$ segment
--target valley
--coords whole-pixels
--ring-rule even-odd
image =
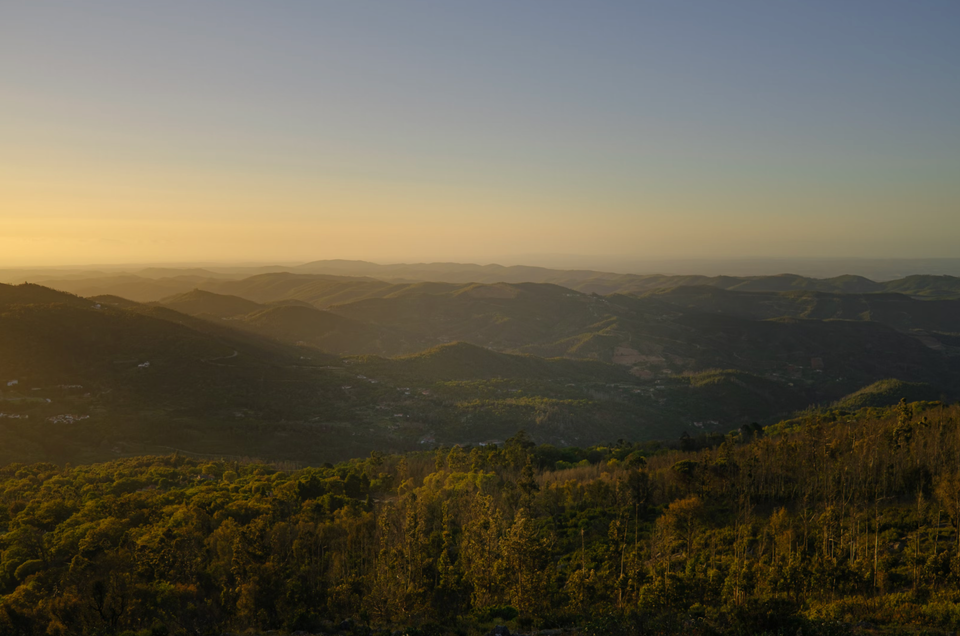
[[[100,294],[87,298],[35,284],[0,285],[0,411],[1,461],[90,461],[176,449],[197,456],[247,458],[315,464],[386,449],[406,450],[501,441],[524,429],[539,442],[563,446],[598,444],[615,440],[676,440],[682,435],[723,433],[754,422],[767,426],[802,410],[839,406],[887,406],[903,398],[953,401],[960,376],[960,303],[944,291],[956,285],[946,277],[918,277],[879,284],[852,279],[658,277],[654,290],[603,295],[553,283],[393,282],[346,275],[276,272],[204,281],[193,271],[195,288],[146,302],[150,284],[128,295]],[[524,274],[557,279],[569,273],[523,270]],[[109,276],[91,289],[116,291]],[[915,296],[890,291],[909,288]]]

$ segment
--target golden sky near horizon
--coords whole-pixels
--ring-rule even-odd
[[[897,232],[902,201],[883,197],[858,201],[835,196],[779,198],[776,194],[747,193],[704,196],[663,193],[646,197],[642,203],[612,200],[592,202],[588,196],[551,199],[524,192],[493,193],[474,189],[411,184],[244,181],[195,183],[191,178],[100,184],[95,174],[69,182],[60,179],[55,189],[25,175],[3,188],[3,208],[28,211],[4,218],[0,243],[1,265],[70,265],[100,263],[203,261],[306,261],[321,258],[356,258],[380,261],[429,260],[480,260],[546,252],[587,255],[619,255],[648,258],[685,257],[776,257],[775,246],[805,256],[866,255],[855,248],[857,242],[879,244]],[[868,226],[842,213],[852,205],[871,207],[873,220]],[[774,217],[763,212],[774,204],[782,211]],[[591,204],[603,209],[603,214],[590,214]],[[650,209],[645,215],[634,214],[640,205]],[[774,243],[767,239],[775,234],[784,238]]]
[[[313,6],[245,3],[153,6],[97,1],[85,6],[29,3],[5,8],[0,31],[0,266],[197,261],[289,262],[342,257],[377,261],[508,260],[511,255],[564,254],[640,258],[853,257],[956,257],[960,229],[960,93],[960,50],[949,26],[954,8],[909,9],[885,2],[839,9],[822,2],[800,7],[719,8],[711,3],[644,9],[614,2],[602,13],[574,3],[551,4],[552,13],[506,3],[454,10],[412,1],[395,5]]]

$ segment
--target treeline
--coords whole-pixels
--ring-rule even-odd
[[[451,448],[402,456],[373,455],[366,459],[291,472],[267,465],[192,461],[177,456],[137,458],[90,466],[13,465],[0,469],[0,634],[210,634],[245,629],[321,632],[485,633],[498,622],[520,631],[574,626],[583,634],[650,633],[846,633],[883,626],[955,632],[960,623],[960,408],[936,403],[902,404],[896,409],[821,413],[773,427],[746,426],[731,435],[681,439],[673,448],[625,443],[585,449],[538,446],[521,433],[500,447]]]

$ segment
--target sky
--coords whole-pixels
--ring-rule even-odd
[[[539,254],[635,259],[805,257],[924,258],[960,257],[960,1],[817,0],[509,1],[304,1],[27,2],[0,0],[0,266],[196,261],[290,262],[347,257],[381,262],[442,260],[507,263],[518,254],[534,265]]]

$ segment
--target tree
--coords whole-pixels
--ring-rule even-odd
[[[500,579],[508,591],[511,604],[524,615],[537,615],[544,604],[544,594],[546,590],[546,573],[545,568],[549,551],[546,542],[537,530],[529,517],[526,509],[520,509],[513,523],[500,541],[500,558],[498,562]]]
[[[528,496],[539,489],[535,475],[535,471],[533,466],[532,457],[528,455],[526,463],[522,469],[521,476],[517,483],[518,487]]]
[[[680,539],[684,550],[685,557],[689,558],[692,553],[694,540],[697,532],[701,526],[704,512],[703,501],[697,496],[691,496],[671,503],[657,523],[667,529],[669,534]]]

